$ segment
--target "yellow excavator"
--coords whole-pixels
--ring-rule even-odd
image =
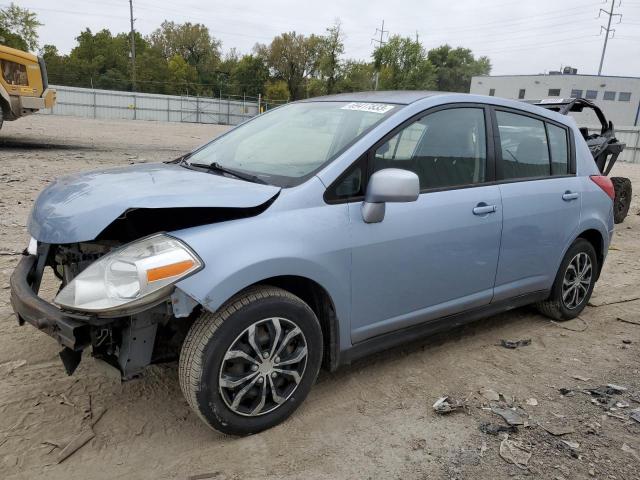
[[[13,121],[23,116],[31,114],[45,108],[52,108],[56,100],[56,91],[48,86],[46,66],[42,58],[27,52],[0,45],[0,129],[4,121]]]

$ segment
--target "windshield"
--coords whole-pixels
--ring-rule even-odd
[[[226,169],[249,173],[269,183],[285,187],[299,184],[340,153],[368,130],[399,109],[399,105],[353,102],[305,102],[289,104],[259,116],[206,145],[187,158],[191,165],[208,165],[215,164]]]

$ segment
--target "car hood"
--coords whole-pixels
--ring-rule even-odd
[[[258,184],[210,173],[188,169],[176,164],[143,164],[133,166],[75,174],[57,179],[41,192],[35,203],[30,216],[28,226],[30,234],[41,243],[73,243],[93,240],[108,226],[127,211],[138,209],[156,209],[201,207],[235,209],[248,209],[263,205],[279,193],[280,187]]]

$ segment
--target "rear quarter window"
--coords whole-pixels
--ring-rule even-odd
[[[547,129],[549,141],[549,147],[551,155],[551,175],[566,175],[569,171],[568,139],[566,129],[547,123]]]

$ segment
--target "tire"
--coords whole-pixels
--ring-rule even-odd
[[[306,397],[317,377],[322,360],[322,330],[312,309],[298,297],[282,289],[268,286],[258,286],[249,289],[232,298],[215,313],[208,312],[201,315],[190,328],[182,348],[179,361],[179,380],[182,391],[190,406],[207,425],[225,434],[246,435],[259,432],[281,423],[293,413]]]
[[[629,178],[621,177],[612,177],[611,180],[613,184],[615,193],[614,206],[614,220],[615,224],[619,224],[623,222],[627,215],[629,210],[632,196],[632,186]]]
[[[580,315],[590,299],[597,277],[599,267],[595,250],[590,242],[582,238],[578,238],[567,251],[558,271],[548,299],[535,305],[543,315],[555,320],[562,321],[573,319]],[[581,282],[578,276],[572,276],[576,269],[575,259],[579,257],[583,260],[588,259],[590,263],[590,273],[587,284],[587,277],[586,272]],[[576,299],[568,290],[572,288],[565,285],[565,279],[575,281],[574,288],[578,291]],[[563,299],[564,294],[569,293],[568,298]],[[585,263],[578,263],[578,265],[585,265]]]
[[[1,104],[0,106],[0,129],[2,128],[3,124],[3,119],[4,115]]]

